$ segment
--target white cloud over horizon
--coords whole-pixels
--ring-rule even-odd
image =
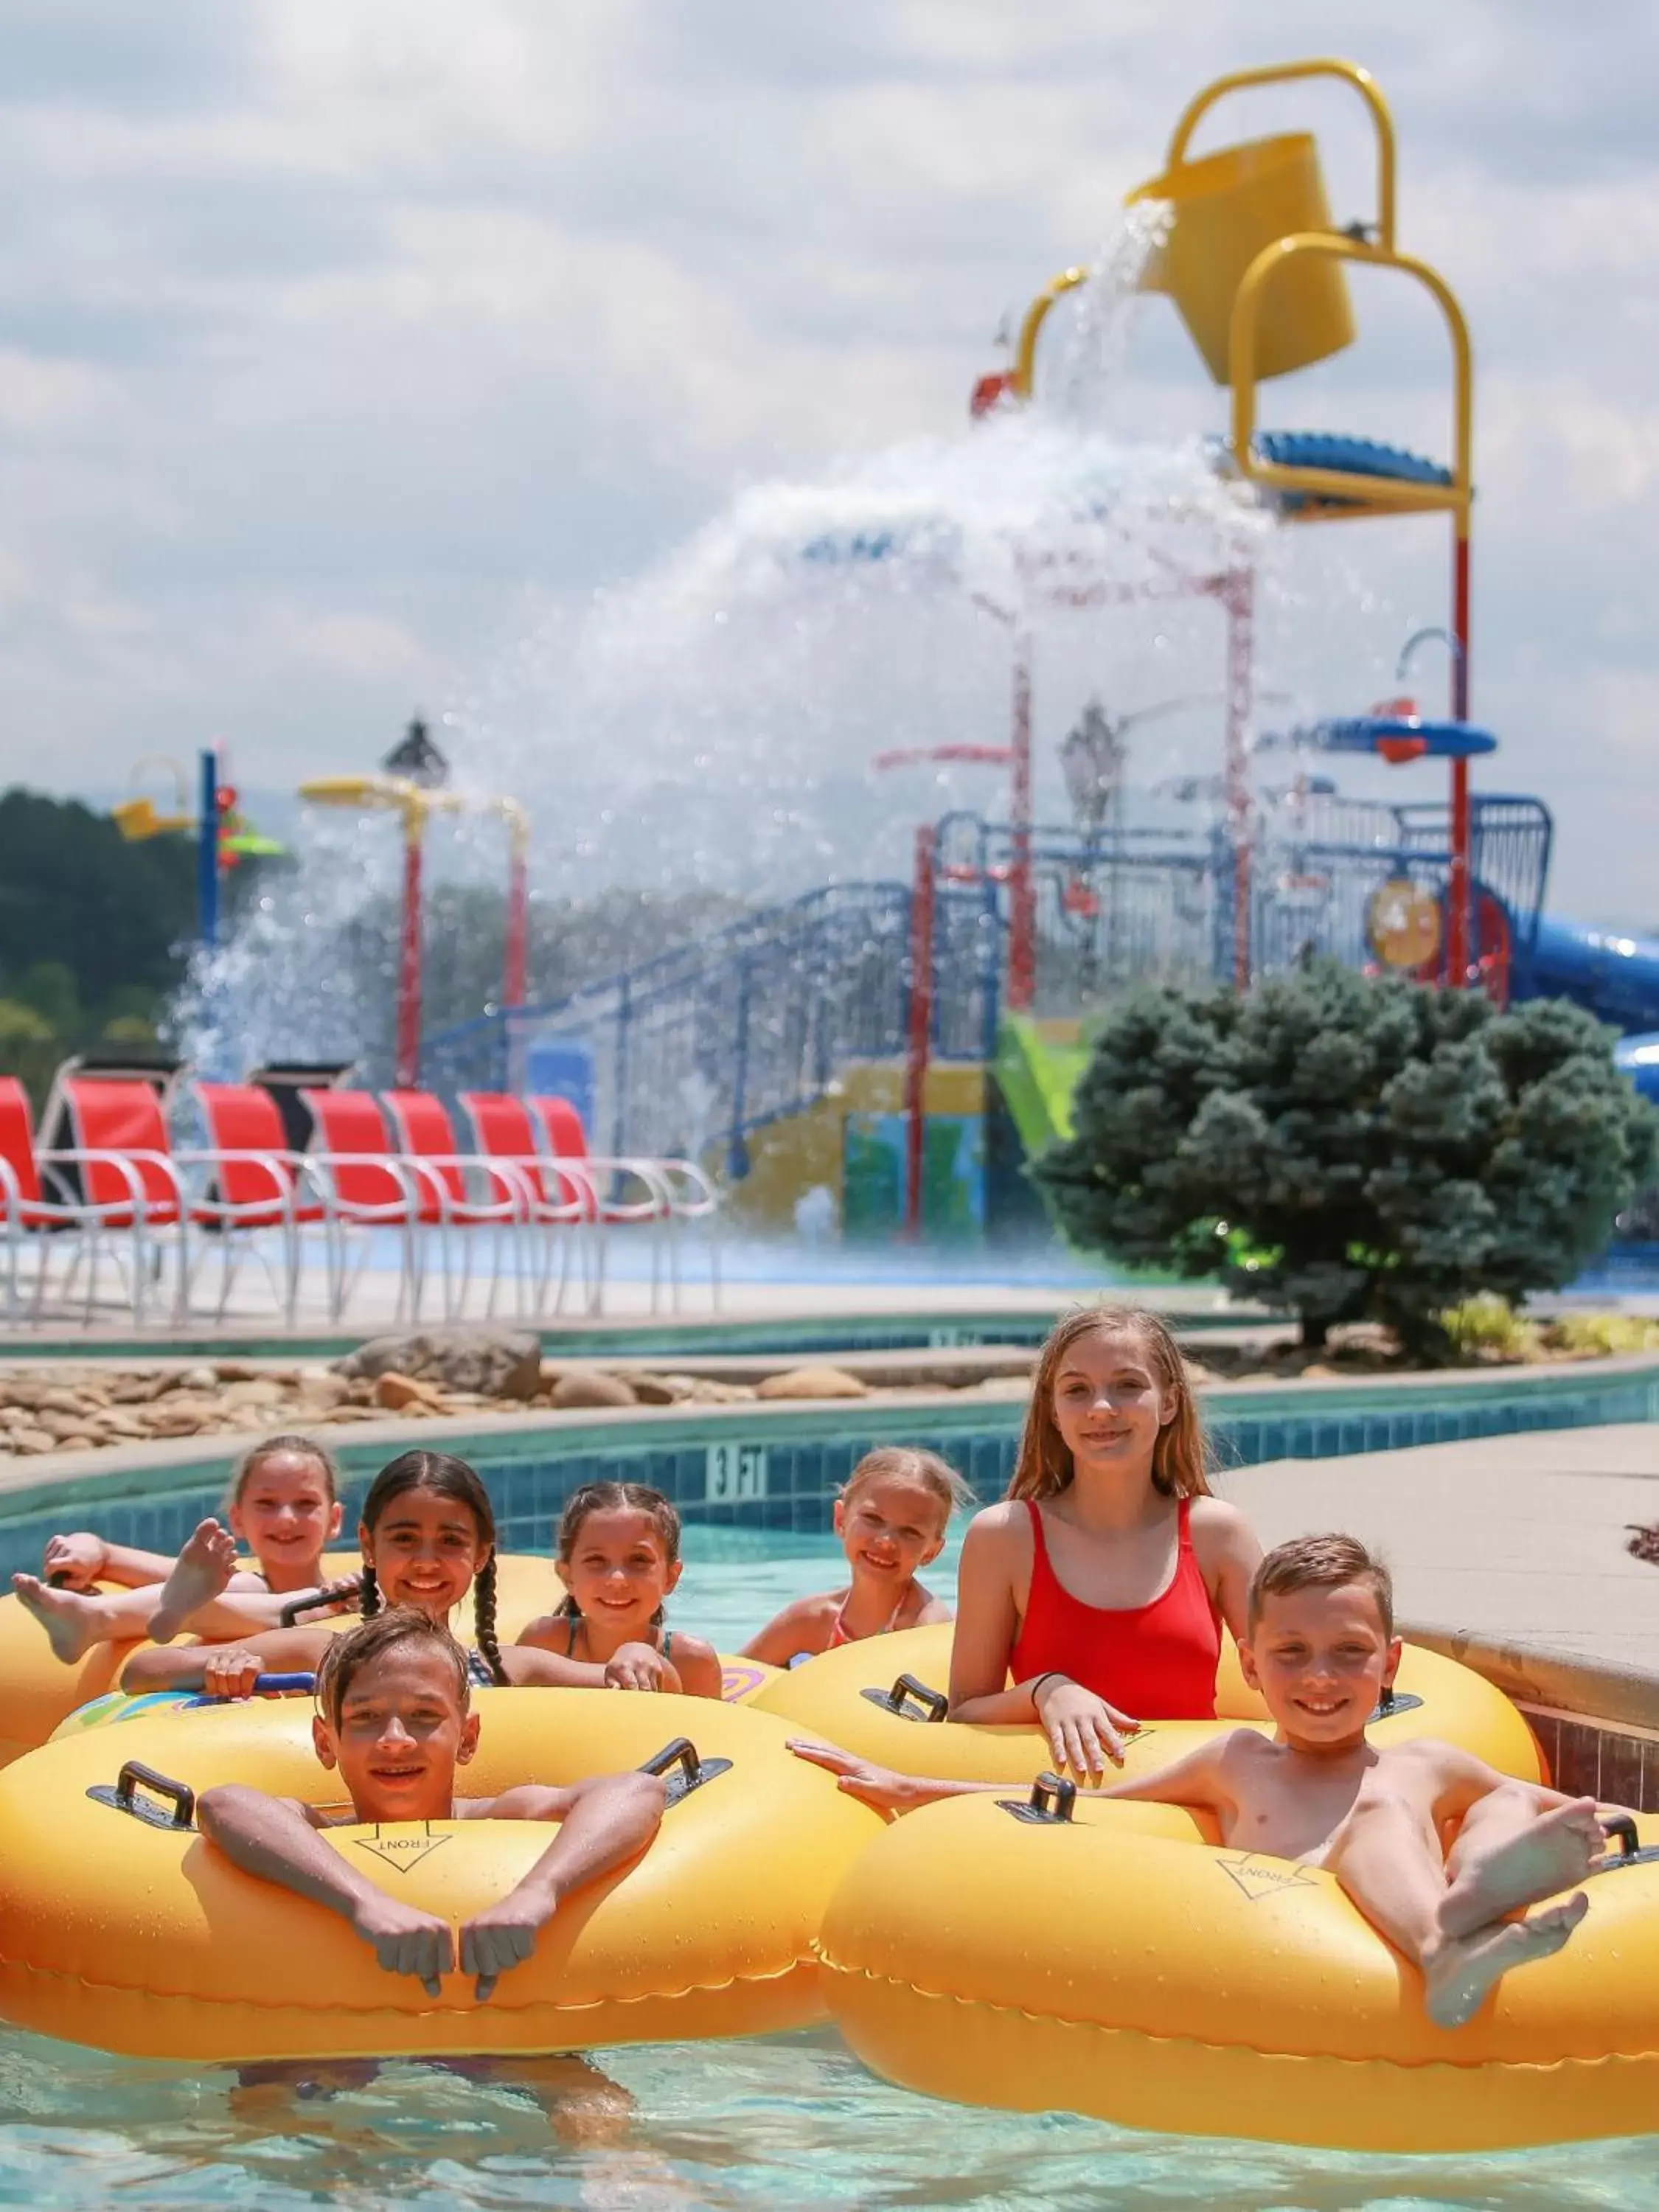
[[[1401,242],[1444,269],[1468,312],[1478,360],[1475,706],[1504,744],[1490,781],[1540,793],[1558,812],[1554,905],[1633,927],[1659,924],[1647,863],[1659,807],[1645,744],[1659,708],[1659,651],[1644,587],[1659,557],[1659,418],[1650,363],[1659,319],[1659,160],[1650,127],[1659,22],[1636,0],[1611,0],[1591,24],[1538,0],[1346,8],[1297,0],[1012,7],[1002,0],[845,0],[832,10],[763,0],[10,0],[0,29],[0,781],[107,791],[137,756],[225,737],[243,783],[276,787],[374,760],[417,704],[435,714],[484,690],[538,599],[568,609],[662,560],[757,479],[811,476],[860,453],[956,428],[1000,313],[1103,237],[1125,190],[1155,172],[1180,106],[1221,70],[1340,44],[1377,76],[1400,125]],[[1342,360],[1270,392],[1271,416],[1443,447],[1445,356],[1431,317],[1380,287],[1357,292],[1363,343]],[[1353,575],[1353,620],[1306,645],[1298,674],[1329,705],[1355,702],[1411,623],[1444,617],[1445,530],[1426,522],[1322,533],[1297,562]],[[1352,94],[1315,87],[1255,96],[1218,115],[1203,143],[1304,121],[1319,130],[1339,219],[1370,210],[1370,158]],[[1219,404],[1159,307],[1146,315],[1127,401],[1158,428],[1219,427]]]

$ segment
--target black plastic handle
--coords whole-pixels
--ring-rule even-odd
[[[1603,1830],[1610,1840],[1615,1840],[1620,1844],[1622,1856],[1627,1859],[1636,1856],[1640,1848],[1636,1821],[1627,1814],[1606,1815],[1601,1821]]]
[[[943,1723],[947,1716],[949,1703],[947,1695],[927,1686],[911,1674],[900,1674],[883,1701],[895,1714],[902,1714],[907,1698],[923,1706],[927,1723]]]
[[[1030,1808],[1032,1812],[1059,1821],[1070,1821],[1073,1817],[1077,1793],[1075,1783],[1052,1771],[1043,1771],[1033,1784]]]
[[[279,1611],[278,1622],[282,1627],[293,1627],[303,1615],[332,1608],[346,1597],[361,1595],[361,1577],[347,1577],[313,1593],[305,1594],[283,1605]]]
[[[127,1761],[119,1771],[114,1796],[120,1809],[133,1812],[136,1790],[141,1785],[155,1796],[171,1802],[173,1808],[172,1826],[185,1831],[193,1826],[195,1799],[193,1789],[137,1760]]]
[[[678,1766],[683,1770],[686,1789],[695,1788],[702,1778],[702,1764],[697,1751],[690,1739],[683,1737],[672,1741],[661,1750],[642,1764],[639,1771],[648,1775],[665,1777]]]

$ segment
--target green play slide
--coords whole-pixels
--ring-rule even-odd
[[[1008,1014],[1000,1024],[994,1075],[1028,1158],[1035,1158],[1051,1141],[1071,1135],[1071,1103],[1073,1091],[1090,1055],[1083,1044],[1057,1045],[1044,1042],[1030,1017]]]

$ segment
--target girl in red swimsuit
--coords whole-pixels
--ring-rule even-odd
[[[1243,1515],[1210,1493],[1200,1419],[1178,1346],[1163,1321],[1140,1310],[1085,1310],[1066,1316],[1048,1338],[1038,1363],[1030,1412],[1007,1499],[977,1516],[963,1542],[951,1686],[951,1717],[980,1723],[1038,1720],[1056,1760],[1097,1776],[1106,1759],[1121,1760],[1122,1734],[1145,1719],[1213,1717],[1222,1622],[1237,1636],[1245,1631],[1248,1588],[1261,1551]]]

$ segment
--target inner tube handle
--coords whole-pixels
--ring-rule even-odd
[[[117,1806],[129,1812],[133,1811],[136,1790],[141,1784],[155,1795],[170,1802],[173,1808],[172,1826],[186,1831],[193,1826],[195,1795],[191,1786],[173,1779],[137,1760],[129,1760],[119,1770],[115,1792]]]
[[[695,1747],[689,1738],[681,1737],[672,1741],[642,1765],[639,1771],[648,1775],[665,1777],[678,1765],[683,1770],[687,1790],[695,1789],[702,1778],[702,1763]]]
[[[933,1689],[906,1672],[897,1678],[883,1702],[896,1714],[902,1713],[907,1698],[911,1699],[924,1708],[926,1720],[930,1723],[944,1723],[948,1711],[949,1699],[945,1694]]]

